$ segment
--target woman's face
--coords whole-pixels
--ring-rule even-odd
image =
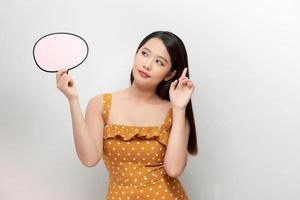
[[[165,46],[161,40],[157,38],[151,38],[139,49],[134,58],[133,75],[135,80],[147,81],[150,85],[157,85],[163,80],[167,81],[175,75],[175,70],[172,74],[170,71],[172,65],[170,56]],[[150,76],[146,77],[141,75],[139,71],[145,72]]]

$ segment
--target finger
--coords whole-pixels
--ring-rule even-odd
[[[187,69],[187,67],[185,67],[180,78],[186,77]]]
[[[180,83],[180,86],[188,85],[186,84],[191,80],[187,79],[183,79]]]
[[[183,84],[187,84],[190,80],[187,78],[183,79],[182,82]]]
[[[62,72],[67,70],[67,68],[65,67],[63,67],[59,69],[58,72]]]
[[[189,82],[188,83],[189,88],[192,88],[194,91],[195,87],[195,86],[191,81]]]
[[[67,81],[68,77],[69,78],[67,74],[65,72],[59,79],[58,83],[63,84],[61,85],[65,85]]]
[[[58,80],[60,77],[62,73],[62,68],[60,71],[59,69],[56,73],[56,79]]]
[[[188,79],[188,77],[180,77],[179,79],[179,83],[183,81],[184,80]]]
[[[175,90],[176,85],[178,81],[177,79],[175,80],[171,83],[170,88],[171,91]]]
[[[67,68],[63,68],[59,70],[59,74],[63,74],[64,73],[69,69]]]
[[[62,76],[67,72],[65,71],[69,70],[67,68],[63,68],[59,70],[56,74],[57,82],[61,77]]]
[[[181,77],[180,76],[179,81],[182,81],[188,79],[188,77]]]
[[[67,74],[64,72],[60,72],[60,74],[58,74],[58,80],[59,80]]]
[[[58,78],[61,77],[64,72],[64,69],[59,69],[61,70],[58,70],[56,74]]]
[[[188,87],[191,88],[193,87],[193,83],[190,81],[188,82],[187,83]]]

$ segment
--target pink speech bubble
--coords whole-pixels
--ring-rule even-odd
[[[72,33],[60,32],[48,34],[40,38],[35,44],[33,48],[33,55],[35,62],[40,69],[47,72],[56,72],[62,68],[66,68],[69,70],[74,68],[80,65],[86,58],[89,50],[86,41],[81,37]]]

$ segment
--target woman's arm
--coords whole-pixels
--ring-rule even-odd
[[[185,167],[187,162],[188,152],[187,150],[189,134],[190,128],[188,119],[185,116],[185,108],[181,109],[173,107],[173,120],[172,127],[171,129],[166,152],[164,159],[164,167],[168,175],[172,177],[177,177],[181,175]]]
[[[102,97],[99,95],[90,99],[86,111],[85,120],[80,108],[79,99],[77,98],[69,101],[70,108],[72,119],[73,133],[75,144],[77,154],[80,160],[84,165],[88,167],[92,167],[96,165],[100,160],[102,156],[103,146],[103,128],[104,124],[103,120],[101,116],[102,104]]]

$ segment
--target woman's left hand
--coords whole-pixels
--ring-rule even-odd
[[[172,106],[181,109],[185,109],[188,103],[195,88],[195,87],[192,81],[187,77],[186,78],[187,68],[184,68],[184,69],[180,78],[179,79],[179,83],[177,84],[178,80],[177,79],[171,83],[169,91],[169,95]]]

